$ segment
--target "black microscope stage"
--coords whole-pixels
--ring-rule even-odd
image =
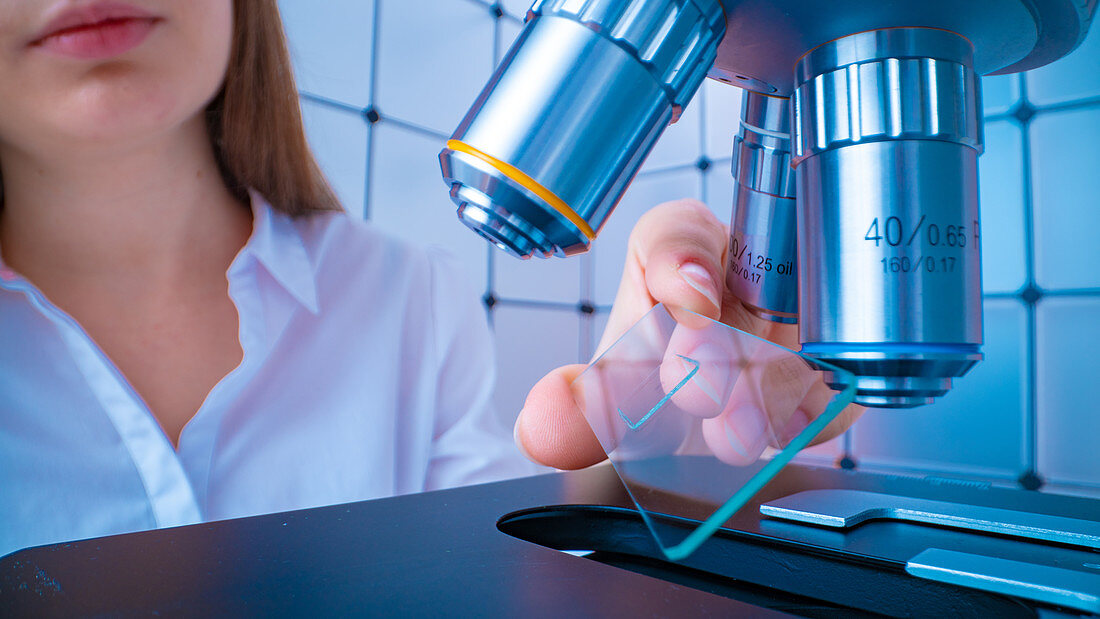
[[[696,552],[678,564],[665,560],[612,468],[605,465],[584,470],[393,498],[108,537],[23,550],[0,559],[0,616],[170,615],[599,616],[775,615],[822,616],[1075,616],[1087,611],[1069,609],[909,575],[906,563],[930,547],[1013,561],[1091,582],[1090,564],[1100,580],[1100,553],[1096,549],[892,520],[873,520],[843,530],[761,516],[759,506],[810,490],[858,491],[1066,518],[1089,527],[1100,519],[1100,501],[967,484],[790,465]],[[680,457],[664,463],[687,479],[707,479],[702,461]],[[672,516],[657,519],[657,527],[683,528],[688,521]],[[555,550],[592,551],[585,557]]]

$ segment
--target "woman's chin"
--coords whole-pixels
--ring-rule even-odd
[[[201,121],[202,107],[181,109],[177,106],[161,107],[142,103],[133,105],[87,106],[78,114],[64,117],[55,126],[58,134],[75,146],[86,148],[109,148],[145,143],[177,132],[191,120]]]
[[[41,102],[49,107],[44,111],[57,127],[66,129],[75,136],[103,138],[146,131],[155,126],[171,126],[196,113],[205,107],[205,101],[219,85],[181,85],[166,75],[152,75],[150,70],[118,66],[111,70],[102,69],[85,75],[77,80],[58,80],[48,91],[50,100]]]
[[[97,122],[98,118],[86,124],[58,127],[57,137],[70,145],[73,153],[92,151],[101,151],[105,154],[117,149],[146,142],[168,132],[164,127],[153,123],[135,122],[133,118],[125,122]]]

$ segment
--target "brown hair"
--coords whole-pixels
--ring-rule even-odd
[[[207,108],[208,127],[222,175],[228,187],[239,199],[247,200],[247,189],[254,189],[266,198],[273,208],[295,216],[340,209],[339,202],[314,159],[306,140],[288,51],[276,0],[234,0],[234,17],[232,49],[224,85]]]

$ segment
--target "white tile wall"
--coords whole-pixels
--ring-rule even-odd
[[[532,4],[532,2],[528,0],[501,0],[499,3],[503,9],[506,12],[521,19],[524,18],[528,9]]]
[[[323,2],[306,2],[299,0],[280,0],[279,4],[287,32],[298,85],[300,90],[361,108],[367,107],[371,100],[372,34],[374,25],[375,0],[327,0]]]
[[[699,159],[702,146],[702,113],[699,101],[692,101],[683,111],[681,118],[675,123],[669,126],[644,163],[640,173],[693,164]]]
[[[845,454],[845,437],[842,435],[828,441],[804,449],[796,456],[799,461],[818,465],[829,466],[835,466],[838,462]]]
[[[366,178],[368,155],[368,127],[359,111],[339,108],[303,98],[301,102],[303,122],[311,148],[331,185],[348,211],[359,216],[364,216]]]
[[[591,336],[590,345],[591,354],[587,356],[582,356],[582,361],[586,361],[605,351],[598,348],[602,337],[607,325],[609,316],[609,312],[601,312],[593,315],[590,321]]]
[[[498,30],[497,35],[496,50],[497,54],[495,58],[499,61],[511,46],[522,31],[523,23],[517,19],[511,19],[507,18],[497,20],[497,26]]]
[[[376,105],[383,114],[446,133],[452,132],[487,80],[494,65],[495,47],[493,17],[486,5],[466,0],[436,0],[432,2],[417,2],[405,0],[378,0],[377,84]]]
[[[440,138],[422,134],[383,122],[373,126],[373,146],[375,155],[372,161],[370,196],[370,218],[378,226],[396,236],[422,245],[443,247],[459,258],[468,280],[480,291],[487,287],[487,243],[467,230],[459,220],[441,177],[437,157],[443,143]]]
[[[583,263],[579,260],[544,259],[534,258],[523,261],[501,252],[495,257],[494,282],[495,294],[502,298],[516,298],[569,303],[577,303],[581,301],[581,276]]]
[[[707,157],[714,160],[731,158],[733,139],[739,128],[739,121],[741,109],[742,90],[723,83],[707,79],[701,88],[701,102],[705,110],[705,153]]]
[[[1069,55],[1057,62],[1028,73],[1028,96],[1035,103],[1040,105],[1100,96],[1100,28],[1096,27],[1096,19],[1085,41]]]
[[[730,221],[732,213],[734,186],[731,177],[731,159],[712,160],[705,172],[703,182],[703,199],[715,214],[719,220],[728,225]]]
[[[980,208],[982,237],[982,271],[984,292],[1013,292],[1021,288],[1026,281],[1025,241],[1022,223],[1024,219],[1022,136],[1019,126],[1007,120],[988,122],[985,128],[985,152],[979,159]]]
[[[1001,76],[988,76],[981,79],[984,112],[988,115],[1006,113],[1019,98],[1019,76],[1014,74]]]
[[[576,363],[579,357],[580,316],[577,312],[521,307],[502,306],[494,311],[494,330],[497,341],[498,369],[498,386],[495,398],[498,414],[510,428],[522,408],[529,389],[550,370],[571,363]]]
[[[732,191],[728,159],[740,109],[741,90],[707,80],[680,123],[669,130],[608,224],[592,253],[578,259],[522,263],[502,254],[493,256],[485,243],[459,225],[439,175],[436,154],[487,79],[495,62],[518,34],[529,0],[506,0],[497,4],[506,14],[498,19],[489,0],[331,0],[279,0],[289,32],[311,145],[348,209],[371,218],[384,229],[419,243],[441,245],[458,255],[475,286],[501,301],[491,309],[499,358],[497,403],[505,422],[514,417],[530,385],[553,366],[588,358],[600,334],[619,281],[628,233],[634,221],[653,204],[682,197],[705,198],[721,220],[728,221]],[[1100,462],[1092,451],[1100,426],[1094,350],[1100,348],[1100,244],[1095,233],[1100,223],[1100,25],[1078,51],[1056,64],[1025,75],[983,78],[987,152],[982,158],[983,275],[987,292],[985,360],[940,403],[918,411],[869,412],[849,437],[814,449],[812,456],[829,462],[847,454],[863,466],[877,466],[1006,480],[1032,471],[1066,489],[1100,489]],[[361,112],[374,107],[381,121],[369,126]],[[584,301],[598,305],[595,315],[579,312]],[[705,158],[711,163],[704,171],[692,166]]]
[[[1038,442],[1039,469],[1054,481],[1087,484],[1100,488],[1100,379],[1100,361],[1097,357],[1100,346],[1100,298],[1047,298],[1039,305]]]
[[[1023,452],[1025,380],[1025,311],[1023,305],[1014,299],[986,301],[984,309],[985,358],[964,377],[955,381],[954,387],[943,399],[932,406],[913,410],[868,410],[853,430],[853,447],[861,465],[948,471],[988,477],[1013,478],[1023,469],[1025,456]]]
[[[1045,493],[1079,496],[1089,498],[1100,499],[1100,486],[1084,485],[1079,483],[1063,484],[1056,482],[1049,482],[1040,490]]]
[[[1097,232],[1100,228],[1100,166],[1097,159],[1097,150],[1100,143],[1100,111],[1094,108],[1041,114],[1031,123],[1032,161],[1034,179],[1035,223],[1037,254],[1037,281],[1044,288],[1100,286],[1100,244],[1097,240]]]

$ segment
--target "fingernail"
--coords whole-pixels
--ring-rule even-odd
[[[678,271],[681,277],[693,288],[713,303],[715,307],[720,308],[720,301],[713,277],[705,268],[698,264],[691,262],[686,262],[679,267]]]
[[[535,462],[535,460],[527,450],[519,434],[519,428],[520,420],[522,417],[522,411],[517,419],[513,431],[513,440],[518,450],[524,457],[533,462]]]

